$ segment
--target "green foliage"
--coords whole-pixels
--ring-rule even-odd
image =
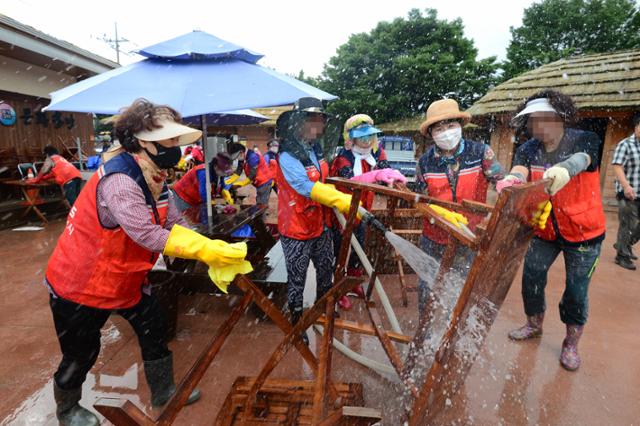
[[[637,3],[633,0],[544,0],[525,9],[522,26],[515,28],[511,27],[512,40],[507,50],[507,60],[503,65],[504,72],[503,78],[508,79],[526,71],[536,68],[541,65],[580,53],[586,54],[601,53],[640,47],[640,14]]]
[[[339,47],[336,54],[325,67],[321,76],[315,81],[320,88],[338,96],[339,100],[330,103],[329,110],[343,120],[356,113],[370,114],[378,124],[423,113],[431,102],[445,96],[454,98],[464,107],[468,107],[488,90],[495,81],[497,66],[494,57],[478,60],[473,41],[464,37],[462,20],[458,19],[453,21],[439,20],[435,10],[429,8],[424,14],[414,8],[406,18],[398,18],[390,22],[381,22],[368,34],[362,33],[352,35],[346,44]]]

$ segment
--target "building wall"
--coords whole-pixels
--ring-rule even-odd
[[[234,126],[208,127],[208,133],[210,136],[219,135],[229,137],[235,133],[241,139],[245,138],[247,148],[251,150],[255,144],[263,154],[267,152],[267,142],[273,138],[274,131],[273,127],[254,125],[252,126]]]
[[[93,154],[93,126],[91,114],[81,113],[72,113],[64,112],[57,115],[53,112],[46,112],[42,115],[37,115],[41,108],[48,104],[50,100],[0,91],[0,100],[11,105],[16,112],[17,118],[16,123],[11,126],[0,125],[0,151],[11,152],[14,148],[18,157],[15,161],[32,161],[35,155],[41,156],[42,150],[48,144],[54,145],[63,153],[63,144],[74,145],[76,137],[80,138],[84,152],[89,155]],[[25,116],[27,111],[31,117],[30,124],[25,124]],[[45,126],[44,117],[48,121]]]

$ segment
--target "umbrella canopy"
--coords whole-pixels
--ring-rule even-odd
[[[293,78],[254,63],[262,56],[198,30],[186,35],[140,50],[147,59],[92,77],[52,93],[52,100],[47,109],[54,110],[111,114],[132,103],[136,98],[143,97],[155,103],[170,105],[186,117],[250,108],[291,104],[299,98],[309,96],[328,101],[337,97]]]

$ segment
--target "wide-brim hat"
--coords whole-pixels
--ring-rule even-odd
[[[200,139],[202,135],[202,131],[190,127],[177,122],[168,117],[166,118],[158,118],[156,122],[162,127],[149,130],[146,129],[134,134],[135,137],[140,140],[154,142],[179,137],[178,145],[188,145],[193,143]]]
[[[426,114],[426,120],[420,125],[420,133],[423,135],[428,136],[428,130],[430,126],[440,121],[457,119],[462,121],[463,126],[469,122],[471,118],[471,114],[460,111],[458,103],[452,99],[443,99],[433,102],[428,108]]]
[[[322,116],[327,119],[333,116],[324,110],[324,106],[322,100],[312,97],[304,97],[297,100],[294,104],[293,109],[283,112],[278,118],[276,124],[277,129],[281,132],[287,128],[290,125],[292,118],[296,117],[316,114]]]

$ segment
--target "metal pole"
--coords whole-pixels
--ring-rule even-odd
[[[211,186],[211,181],[210,168],[207,153],[207,129],[206,114],[201,115],[202,139],[202,145],[205,162],[206,188],[207,221],[209,234],[212,232],[212,215],[213,217],[212,209]]]
[[[117,23],[118,22],[114,23],[115,29],[115,48],[117,56],[117,63],[120,64],[119,45],[118,33],[117,28]]]
[[[81,141],[79,137],[76,137],[76,141],[77,151],[79,162],[79,167],[82,172],[84,170],[82,153],[81,146]]]

